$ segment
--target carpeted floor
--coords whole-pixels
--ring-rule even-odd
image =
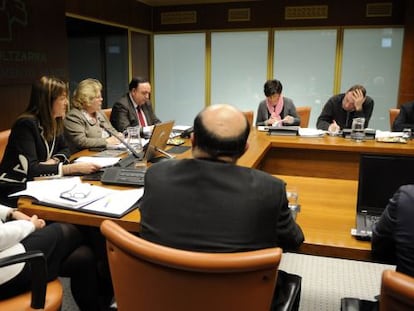
[[[355,297],[369,300],[373,300],[375,295],[379,295],[381,279],[381,274],[384,269],[395,269],[395,266],[350,260],[323,257],[289,253],[284,253],[280,267],[284,271],[297,274],[302,276],[302,286],[300,311],[329,311],[340,310],[340,301],[342,297]],[[64,289],[64,297],[62,311],[79,311],[70,293],[69,279],[62,278]]]

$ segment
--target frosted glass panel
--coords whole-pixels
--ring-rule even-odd
[[[365,86],[367,90],[367,94],[373,98],[375,102],[373,114],[369,126],[371,128],[389,130],[389,108],[396,108],[398,97],[399,82],[403,36],[403,29],[397,28],[392,28],[380,29],[346,29],[344,32],[344,43],[341,84],[341,90],[346,91],[352,84],[361,84]]]
[[[292,99],[296,107],[301,106],[312,106],[311,114],[308,127],[316,128],[316,121],[321,111],[323,106],[332,93],[334,86],[334,75],[335,61],[336,41],[337,33],[335,29],[327,29],[325,30],[283,30],[275,32],[274,49],[274,78],[280,80],[283,86],[283,95]]]
[[[268,31],[254,31],[252,32],[234,32],[212,33],[211,44],[211,104],[227,103],[235,106],[242,110],[252,110],[256,113],[259,102],[263,97],[263,85],[266,79],[267,69]]]
[[[157,115],[162,121],[175,120],[175,125],[192,125],[195,116],[205,105],[205,33],[201,34],[184,34],[154,35],[154,70],[155,74],[154,83],[154,95],[155,111]]]

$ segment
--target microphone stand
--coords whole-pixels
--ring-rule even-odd
[[[99,116],[98,115],[99,126],[104,130],[117,139],[133,154],[136,158],[141,159],[142,157],[126,140],[121,137],[119,137],[117,132],[113,131],[111,128],[105,127],[104,122],[104,121],[99,118]]]

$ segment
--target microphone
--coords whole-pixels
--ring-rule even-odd
[[[108,133],[113,136],[121,142],[136,158],[141,159],[142,157],[142,155],[135,150],[126,140],[121,137],[118,136],[118,133],[111,128],[110,127],[106,127],[103,120],[102,120],[99,115],[97,118],[99,123],[99,126]]]

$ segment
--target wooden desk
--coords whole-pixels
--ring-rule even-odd
[[[278,174],[294,176],[300,176],[330,178],[337,179],[358,180],[359,172],[359,162],[361,154],[403,155],[410,156],[414,156],[414,144],[413,140],[406,144],[381,143],[374,140],[369,140],[362,142],[355,142],[347,138],[326,136],[315,138],[291,136],[290,137],[276,136],[269,136],[263,132],[256,132],[253,134],[257,141],[265,140],[270,144],[260,163],[257,167],[271,174]]]
[[[238,160],[238,165],[262,169],[281,178],[286,181],[288,186],[292,185],[298,188],[301,211],[296,218],[305,233],[305,242],[300,249],[301,253],[352,259],[370,260],[370,243],[357,240],[351,236],[350,231],[355,225],[355,218],[357,191],[357,182],[359,166],[359,158],[362,153],[405,155],[414,156],[414,143],[404,144],[396,144],[378,143],[374,141],[367,141],[360,143],[338,137],[309,138],[269,136],[265,133],[252,130],[249,139],[249,150]],[[32,205],[30,200],[20,199],[18,208],[30,215],[35,213],[48,220],[68,222],[85,225],[98,226],[105,217]],[[126,229],[133,232],[139,231],[140,213],[136,210],[121,218],[114,220]],[[188,150],[177,158],[190,157],[192,153]]]
[[[357,197],[357,191],[358,185],[357,181],[308,177],[303,177],[280,175],[274,175],[284,180],[287,184],[287,189],[294,187],[298,192],[301,209],[297,216],[296,220],[303,230],[305,237],[305,241],[300,249],[300,253],[351,259],[364,260],[371,260],[370,250],[371,248],[370,242],[356,240],[350,233],[351,228],[355,228],[355,209]]]

